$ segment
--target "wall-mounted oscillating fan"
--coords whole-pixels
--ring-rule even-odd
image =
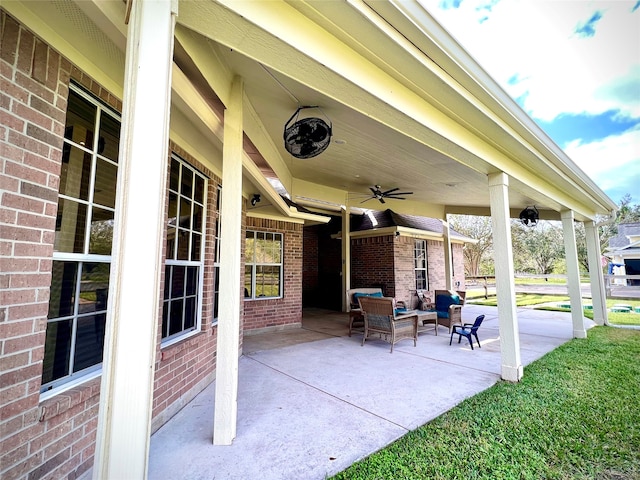
[[[404,200],[403,195],[410,195],[414,192],[397,192],[399,189],[399,187],[393,188],[389,190],[382,192],[380,185],[375,185],[375,187],[370,187],[371,193],[372,191],[372,196],[368,198],[361,202],[362,203],[372,199],[378,199],[381,203],[385,204],[385,198],[392,199]]]
[[[329,145],[332,133],[332,126],[330,120],[328,125],[322,118],[312,117],[297,119],[300,110],[311,108],[319,108],[314,106],[303,106],[298,108],[285,125],[283,134],[285,147],[290,154],[296,158],[305,159],[311,158],[316,156],[323,152]]]
[[[532,227],[538,224],[539,217],[539,213],[535,206],[531,207],[528,206],[519,213],[519,218],[523,225]]]

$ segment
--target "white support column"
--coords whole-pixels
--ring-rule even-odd
[[[347,206],[342,209],[342,269],[341,273],[342,277],[342,311],[346,312],[349,306],[347,302],[346,294],[347,290],[351,288],[350,284],[351,270],[350,264],[351,260],[350,246],[351,242],[350,235],[350,207]]]
[[[135,1],[131,12],[127,40],[124,94],[115,221],[104,355],[93,479],[146,478],[150,436],[155,357],[158,335],[158,319],[164,221],[164,204],[166,196],[166,170],[168,162],[168,145],[174,29],[178,3],[170,0],[160,0],[152,2]]]
[[[593,316],[594,321],[599,325],[608,325],[608,319],[606,301],[606,292],[604,284],[604,279],[601,261],[602,256],[601,254],[598,228],[594,221],[589,221],[584,223],[589,267],[591,290],[592,294]]]
[[[501,351],[501,375],[504,380],[516,382],[523,377],[523,367],[521,362],[518,323],[516,310],[513,257],[509,208],[508,178],[505,173],[489,174],[489,188],[494,250],[494,258],[496,281],[496,292],[498,307],[500,341]]]
[[[236,436],[240,321],[240,283],[242,276],[241,272],[242,181],[243,131],[243,78],[235,77],[233,81],[229,103],[224,115],[224,129],[221,217],[220,284],[220,298],[218,332],[215,401],[213,440],[214,445],[230,445]]]
[[[443,244],[444,252],[446,289],[449,290],[453,289],[453,274],[452,255],[452,251],[450,237],[450,228],[448,218],[446,220],[442,220],[443,230]]]
[[[574,215],[572,210],[561,211],[565,249],[565,254],[567,269],[567,273],[568,291],[570,299],[572,321],[573,325],[573,338],[586,338],[586,332],[584,324],[583,307],[581,296],[580,279],[578,258],[574,222]]]

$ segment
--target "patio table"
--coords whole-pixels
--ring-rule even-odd
[[[426,329],[427,321],[430,323],[435,322],[434,325],[435,335],[438,336],[438,323],[437,312],[433,311],[421,310],[410,310],[405,313],[411,313],[418,317],[418,333],[426,332]]]

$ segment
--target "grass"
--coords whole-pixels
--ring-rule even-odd
[[[596,327],[589,330],[587,339],[570,341],[526,367],[523,379],[518,383],[501,382],[464,402],[431,422],[409,433],[394,443],[357,463],[332,478],[336,480],[411,479],[567,479],[640,479],[640,410],[637,405],[640,394],[640,331],[607,327]]]
[[[542,295],[536,294],[523,294],[516,294],[516,305],[520,307],[525,306],[531,306],[559,302],[569,302],[569,296]],[[609,311],[608,318],[610,323],[616,325],[625,325],[640,326],[640,313],[632,311],[628,313],[614,312]],[[610,308],[618,304],[626,304],[632,306],[632,310],[640,306],[640,300],[616,299],[607,299],[607,307]],[[481,298],[476,298],[469,301],[469,303],[488,306],[497,306],[497,301],[495,296],[487,299]],[[535,308],[540,310],[561,311],[567,312],[571,310],[554,305],[543,305]],[[593,310],[584,310],[584,316],[593,320]],[[583,300],[583,304],[587,305],[591,304],[591,300],[587,298]]]

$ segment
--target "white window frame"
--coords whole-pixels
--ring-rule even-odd
[[[428,255],[427,240],[423,239],[414,239],[414,283],[417,291],[424,291],[429,289],[428,264]],[[424,287],[418,285],[418,279],[417,272],[424,272]],[[418,262],[420,261],[418,257],[420,254],[424,254],[424,267],[419,267]]]
[[[88,199],[83,199],[61,194],[59,185],[58,200],[67,200],[86,206],[87,209],[82,253],[58,251],[54,250],[52,257],[53,262],[71,262],[77,264],[78,270],[78,275],[82,275],[82,268],[84,263],[103,263],[111,265],[112,255],[89,254],[91,231],[91,222],[94,206],[115,213],[115,208],[94,203],[94,193],[98,158],[119,168],[119,164],[115,161],[99,154],[100,131],[102,116],[107,114],[119,123],[122,117],[115,111],[79,86],[70,81],[69,90],[96,108],[96,115],[94,121],[94,133],[93,144],[88,146],[64,137],[63,143],[91,155],[91,171],[88,188]],[[71,342],[67,375],[40,385],[40,396],[41,400],[49,398],[101,374],[102,362],[94,364],[76,372],[73,371],[74,367],[76,340],[79,319],[99,312],[80,313],[79,304],[81,299],[79,290],[81,281],[76,279],[74,298],[73,312],[69,315],[51,319],[47,317],[47,326],[56,322],[71,320]]]
[[[165,260],[165,291],[172,288],[170,284],[167,288],[167,282],[171,282],[171,278],[167,278],[166,273],[168,267],[182,266],[186,268],[195,267],[199,268],[197,278],[198,284],[195,296],[197,302],[196,307],[194,325],[173,334],[165,334],[165,321],[164,310],[165,304],[171,304],[171,300],[166,298],[163,290],[162,294],[163,312],[162,318],[161,349],[197,334],[201,331],[203,300],[203,291],[206,242],[207,204],[208,179],[203,173],[176,154],[172,154],[172,159],[178,162],[181,166],[178,181],[178,191],[172,190],[168,184],[168,194],[177,194],[177,206],[181,205],[180,198],[185,197],[179,190],[182,183],[182,177],[185,167],[204,180],[202,208],[202,221],[201,230],[198,232],[201,236],[200,256],[198,260],[180,260],[175,258],[178,247],[178,238],[177,233],[180,229],[189,231],[190,235],[197,231],[192,228],[186,229],[179,226],[179,221],[175,219],[176,239],[173,252],[166,251]],[[193,182],[191,196],[187,198],[194,204],[195,181]],[[172,219],[167,218],[167,230],[171,227]],[[192,244],[189,240],[189,257],[191,257]],[[183,301],[183,316],[185,306]],[[186,274],[185,276],[185,289],[186,287]],[[185,293],[183,300],[187,298]]]
[[[265,234],[280,238],[280,263],[259,262],[255,262],[255,258],[249,259],[248,254],[245,246],[245,269],[250,266],[251,270],[251,289],[248,297],[245,297],[245,300],[266,300],[283,298],[284,294],[284,234],[280,232],[273,232],[258,230],[247,229],[245,236],[245,243],[249,234],[253,233],[254,241],[258,234]],[[256,296],[256,268],[259,266],[266,266],[279,267],[279,282],[278,286],[279,296]]]

